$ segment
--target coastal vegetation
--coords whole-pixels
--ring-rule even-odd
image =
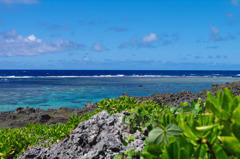
[[[138,103],[135,98],[123,96],[117,99],[107,99],[101,100],[98,104],[98,108],[92,113],[88,113],[81,116],[73,115],[66,124],[45,125],[37,124],[28,124],[22,128],[9,129],[5,128],[0,131],[0,158],[15,158],[29,147],[38,145],[47,146],[56,143],[69,136],[70,132],[81,122],[86,120],[103,110],[107,110],[109,114],[121,113],[124,110],[130,112],[130,116],[123,118],[122,122],[127,124],[131,132],[141,131],[148,135],[148,139],[145,141],[146,145],[140,153],[132,149],[115,156],[114,159],[135,158],[158,159],[162,158],[167,159],[195,158],[199,159],[212,158],[238,158],[240,155],[240,96],[234,96],[226,87],[224,91],[219,90],[215,96],[208,92],[206,102],[203,102],[201,99],[195,100],[190,103],[180,103],[178,107],[173,107],[165,105],[159,105],[153,101]],[[126,146],[135,139],[131,136],[121,142]]]
[[[215,98],[210,91],[207,94],[207,99],[205,103],[202,103],[201,100],[194,101],[189,105],[186,103],[182,103],[180,108],[164,106],[164,108],[137,108],[128,119],[129,119],[130,123],[128,123],[133,130],[145,128],[149,131],[148,135],[148,139],[142,152],[135,152],[134,149],[114,157],[116,159],[138,157],[150,159],[158,159],[162,158],[167,159],[188,159],[195,158],[199,159],[212,158],[222,159],[233,158],[239,158],[240,154],[240,138],[239,134],[240,130],[240,96],[233,96],[231,92],[226,87],[223,93],[220,89]]]

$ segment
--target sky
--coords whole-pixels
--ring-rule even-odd
[[[191,0],[0,0],[0,69],[45,69],[102,70],[240,70],[240,0],[203,0],[199,1]]]

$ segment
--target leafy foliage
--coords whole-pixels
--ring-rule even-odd
[[[138,105],[136,98],[130,98],[123,96],[118,99],[106,99],[102,100],[98,103],[99,107],[92,113],[87,113],[82,116],[78,116],[78,114],[69,117],[69,121],[65,124],[46,125],[36,124],[27,124],[25,127],[21,128],[9,129],[5,128],[0,131],[0,158],[11,158],[16,157],[23,152],[29,147],[38,145],[47,146],[51,145],[53,143],[58,142],[66,137],[70,135],[70,131],[77,127],[80,122],[88,120],[89,118],[103,110],[107,110],[111,114],[118,113],[124,110],[129,110],[133,108]],[[131,136],[126,143],[130,143],[133,139]]]
[[[52,126],[46,125],[42,126],[41,124],[28,124],[23,128],[9,129],[5,128],[1,130],[0,131],[0,152],[1,152],[0,156],[8,158],[12,158],[14,156],[18,153],[24,151],[27,147],[35,145],[39,143],[44,146],[48,146],[54,142],[58,140],[60,140],[64,137],[68,136],[71,129],[72,129],[71,126],[60,124],[50,125]]]
[[[129,111],[131,109],[135,108],[138,104],[136,99],[132,97],[128,98],[127,96],[121,96],[118,100],[114,99],[108,99],[110,100],[106,99],[102,100],[98,103],[98,108],[99,106],[98,110],[103,110],[103,109],[108,111],[110,115],[115,114],[113,113],[118,113],[124,110]]]
[[[145,122],[149,122],[147,126],[151,125],[151,130],[148,135],[148,139],[142,152],[131,151],[131,158],[125,154],[121,154],[121,158],[130,158],[153,159],[190,159],[194,158],[199,159],[216,159],[239,158],[240,156],[240,96],[234,96],[226,87],[223,91],[219,90],[215,98],[210,91],[207,94],[206,104],[202,103],[201,100],[196,100],[189,104],[187,103],[181,103],[179,108],[175,107],[170,108],[164,105],[163,109],[156,108],[150,109],[144,109],[145,113],[142,114],[136,109],[129,118],[130,118],[128,125],[141,125],[137,130],[141,130],[146,126]],[[131,123],[137,121],[141,123]],[[144,119],[145,120],[138,120],[136,119]]]
[[[149,144],[156,144],[160,145],[162,143],[166,143],[168,144],[169,142],[168,137],[171,136],[178,137],[178,136],[182,131],[183,130],[176,125],[174,124],[170,124],[165,128],[156,128],[151,131],[150,130],[149,137]]]
[[[141,103],[137,103],[136,99],[123,96],[117,99],[107,99],[101,100],[98,104],[99,107],[92,113],[88,113],[82,116],[75,115],[69,118],[69,121],[65,124],[47,125],[33,124],[29,124],[22,128],[10,129],[5,128],[0,131],[0,158],[12,158],[16,157],[28,147],[39,145],[48,146],[54,142],[58,142],[69,135],[70,131],[76,127],[79,123],[88,119],[103,110],[107,110],[111,114],[118,113],[124,110],[129,111],[131,115],[123,118],[123,122],[127,124],[133,133],[138,130],[148,134],[148,139],[142,152],[136,152],[135,148],[113,157],[116,159],[132,158],[151,159],[190,159],[194,158],[199,159],[207,159],[214,158],[218,159],[233,158],[240,158],[240,96],[234,96],[227,88],[223,91],[219,90],[216,96],[208,92],[205,104],[200,100],[195,100],[189,104],[187,103],[180,103],[179,107],[160,106],[155,102],[150,101]],[[127,145],[135,139],[131,136],[124,139],[123,144]]]

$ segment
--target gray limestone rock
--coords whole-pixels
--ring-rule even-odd
[[[122,123],[122,119],[124,115],[129,115],[129,113],[125,111],[121,113],[110,116],[107,111],[103,111],[98,114],[92,117],[88,120],[80,123],[77,128],[70,133],[70,137],[63,140],[59,144],[54,144],[50,147],[46,148],[39,146],[30,148],[21,155],[18,159],[43,159],[47,158],[58,159],[66,159],[70,158],[77,159],[85,158],[92,159],[103,159],[107,158],[112,159],[115,155],[130,149],[135,148],[140,152],[144,146],[145,141],[146,137],[142,133],[138,131],[134,134],[130,134],[129,130],[127,125]],[[122,141],[124,137],[128,137],[130,136],[135,136],[135,140],[128,145],[129,146],[124,146],[121,141]]]

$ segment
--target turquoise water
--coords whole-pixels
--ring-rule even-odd
[[[86,105],[87,102],[97,102],[102,99],[107,98],[115,98],[121,96],[123,92],[133,96],[147,96],[156,93],[167,93],[165,92],[175,93],[183,91],[199,92],[203,89],[210,89],[212,84],[217,84],[236,81],[240,79],[236,77],[173,77],[175,76],[167,77],[125,77],[117,76],[115,77],[92,77],[70,78],[4,78],[0,79],[0,111],[13,111],[18,107],[25,107],[27,106],[35,108],[40,108],[45,110],[51,108],[53,109],[61,107],[81,108]],[[138,87],[138,85],[143,85],[143,87]]]

